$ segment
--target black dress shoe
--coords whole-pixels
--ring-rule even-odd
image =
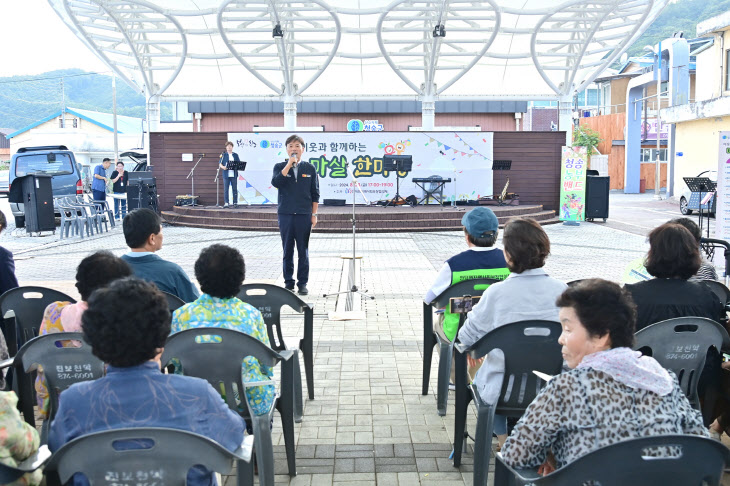
[[[285,289],[293,292],[294,290],[294,285],[285,285]]]
[[[305,284],[301,286],[299,286],[298,290],[298,294],[301,295],[308,295],[308,290]]]

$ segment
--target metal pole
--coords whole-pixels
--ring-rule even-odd
[[[660,158],[661,142],[661,122],[660,115],[661,101],[662,65],[662,54],[661,43],[659,41],[657,55],[658,56],[657,65],[658,69],[657,74],[657,98],[656,119],[657,123],[656,134],[656,141],[657,147],[655,173],[655,192],[654,199],[659,200],[661,199],[660,190],[660,184],[661,162]]]
[[[112,74],[112,90],[113,112],[113,123],[114,153],[114,157],[115,167],[119,159],[118,144],[118,138],[117,115],[117,111],[116,88],[116,77]]]
[[[62,104],[61,123],[61,128],[65,128],[65,94],[64,81],[63,76],[60,81],[61,85],[62,95]]]

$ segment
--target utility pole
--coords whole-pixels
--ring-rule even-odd
[[[119,161],[118,146],[117,114],[116,89],[116,78],[114,74],[112,74],[112,84],[113,118],[113,127],[114,149],[114,158],[115,168],[118,161]]]
[[[65,128],[65,94],[64,81],[63,77],[61,77],[60,82],[62,94],[62,100],[61,121],[61,128]]]
[[[662,69],[662,55],[661,42],[659,42],[657,52],[657,86],[656,97],[657,101],[656,110],[656,120],[657,124],[656,131],[656,143],[657,147],[655,173],[655,189],[654,200],[661,200],[660,189],[661,159],[660,155],[661,151],[661,119],[660,117],[661,101]]]

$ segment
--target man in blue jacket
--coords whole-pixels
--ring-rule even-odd
[[[123,220],[123,230],[126,242],[132,252],[120,257],[130,265],[135,276],[142,279],[156,284],[160,290],[175,295],[187,303],[195,301],[199,296],[198,290],[181,267],[173,262],[167,261],[154,254],[162,248],[163,237],[160,217],[153,210],[146,208],[140,208],[128,213]]]
[[[298,258],[297,279],[298,293],[303,296],[308,294],[307,284],[309,275],[308,242],[311,231],[317,223],[317,213],[319,198],[319,183],[316,169],[311,163],[300,161],[305,147],[303,139],[297,135],[292,135],[286,141],[286,149],[289,159],[275,165],[273,170],[272,185],[278,189],[278,221],[283,247],[283,270],[286,288],[293,291],[295,282],[293,274],[294,268],[294,247],[296,243]]]

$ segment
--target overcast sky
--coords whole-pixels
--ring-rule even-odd
[[[47,0],[0,0],[0,17],[3,21],[0,30],[0,46],[3,46],[2,59],[0,66],[0,77],[19,75],[32,75],[59,69],[78,68],[93,72],[108,71],[106,67],[69,29],[51,7]]]

